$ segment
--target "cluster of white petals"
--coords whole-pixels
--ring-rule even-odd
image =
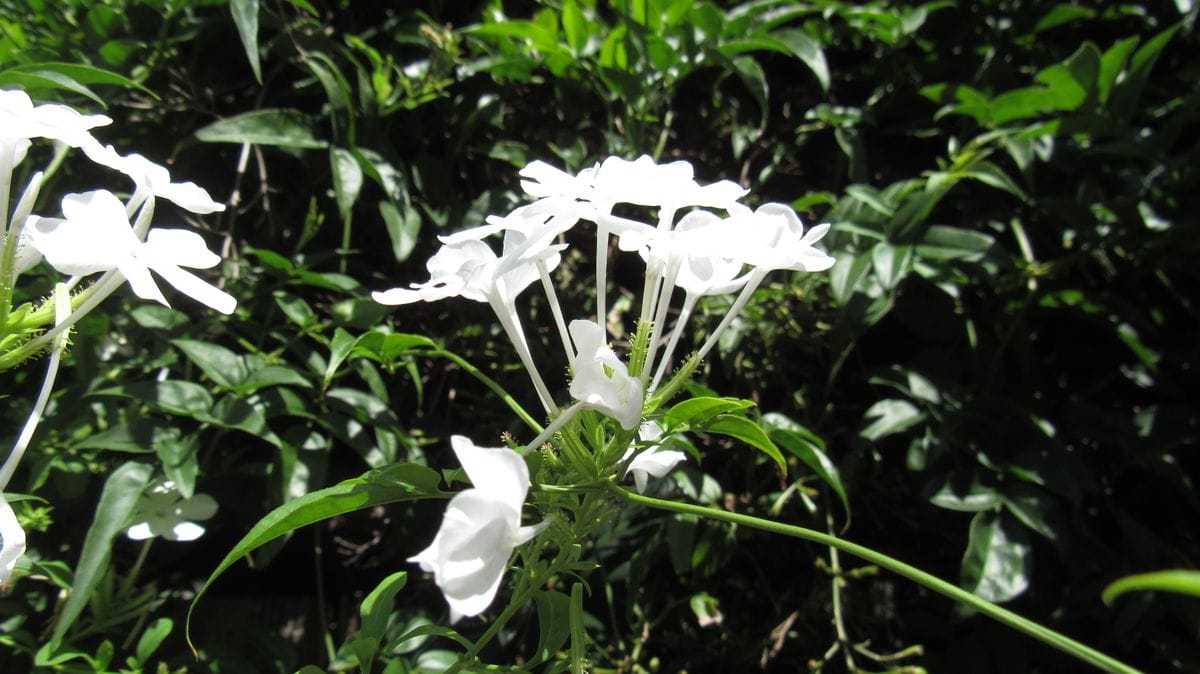
[[[123,154],[95,138],[92,130],[112,123],[105,115],[85,115],[68,106],[54,103],[36,105],[25,91],[0,89],[0,240],[0,325],[13,309],[14,292],[19,277],[43,261],[68,278],[54,285],[54,326],[36,322],[21,324],[22,339],[0,339],[8,345],[5,368],[19,363],[44,349],[50,353],[42,388],[22,431],[0,469],[0,493],[8,485],[46,407],[70,328],[127,280],[134,293],[144,299],[168,304],[153,275],[160,277],[180,292],[226,315],[236,308],[236,299],[188,270],[213,268],[222,261],[197,233],[178,229],[151,228],[156,198],[165,199],[190,212],[207,215],[225,208],[194,182],[174,182],[168,169],[138,154]],[[47,175],[39,170],[17,170],[30,156],[34,143],[55,143],[57,163],[68,149],[77,149],[92,162],[125,175],[133,184],[133,192],[125,201],[103,188],[45,201],[61,209],[56,213],[33,213]],[[134,538],[161,536],[175,540],[194,540],[204,529],[189,520],[211,516],[216,504],[207,495],[181,500],[170,483],[160,483],[146,496],[147,513],[127,532]],[[0,495],[0,582],[7,582],[17,558],[25,551],[25,537],[8,502]],[[102,274],[84,293],[72,294],[72,289],[86,276]],[[12,179],[21,173],[30,176],[23,190],[15,192]]]
[[[478,447],[466,436],[451,436],[452,448],[473,486],[455,495],[448,504],[440,527],[432,543],[408,561],[417,562],[423,570],[433,574],[450,607],[451,623],[465,616],[475,616],[485,610],[493,601],[514,549],[537,535],[545,525],[521,526],[521,511],[530,484],[528,469],[521,455],[507,448]]]
[[[692,165],[684,160],[661,164],[644,155],[632,161],[613,156],[574,174],[537,160],[520,170],[522,189],[536,200],[504,216],[490,216],[485,224],[441,238],[442,246],[427,263],[430,280],[373,294],[378,302],[394,305],[459,297],[490,304],[516,349],[552,422],[529,446],[530,450],[551,438],[582,410],[591,410],[614,420],[626,440],[641,439],[620,460],[641,493],[687,458],[684,453],[661,446],[662,429],[654,419],[645,419],[646,401],[664,378],[699,299],[711,296],[731,296],[730,309],[696,353],[703,359],[770,271],[817,272],[831,268],[834,259],[815,246],[828,230],[827,224],[806,229],[792,208],[769,202],[754,209],[740,202],[749,192],[734,182],[697,183]],[[511,450],[480,450],[456,435],[454,449],[475,486],[452,499],[434,544],[412,559],[433,574],[451,606],[453,617],[478,614],[491,602],[513,549],[537,532],[520,524],[520,511],[529,479],[522,461]],[[639,371],[633,372],[609,344],[606,307],[608,255],[613,236],[620,251],[638,254],[646,265],[639,320],[650,327],[647,351]],[[539,279],[555,322],[570,373],[565,389],[573,403],[562,412],[537,366],[516,309],[520,294]],[[584,221],[595,227],[595,318],[576,318],[567,325],[557,296],[560,289],[550,276],[566,251],[566,233]],[[652,211],[651,222],[628,216],[639,209]],[[505,475],[506,491],[496,491],[497,475]],[[495,452],[498,457],[485,464],[479,452]],[[501,237],[500,253],[486,240]]]

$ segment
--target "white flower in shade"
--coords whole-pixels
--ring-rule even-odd
[[[44,138],[60,141],[72,147],[78,147],[95,142],[90,133],[90,129],[112,123],[111,119],[103,115],[84,115],[67,106],[59,104],[45,104],[35,106],[26,92],[13,90],[0,90],[0,146],[16,144],[28,147],[27,139]],[[18,162],[24,155],[23,149],[16,155]]]
[[[638,378],[630,376],[626,367],[607,344],[606,333],[599,324],[586,320],[573,320],[569,328],[572,339],[577,349],[577,355],[571,364],[573,375],[569,388],[570,395],[587,406],[615,419],[627,430],[632,430],[639,425],[644,404],[643,385]]]
[[[220,263],[222,258],[208,250],[202,237],[194,232],[174,229],[153,229],[144,242],[138,239],[129,223],[124,206],[116,196],[104,189],[80,194],[68,194],[62,201],[63,219],[30,217],[26,227],[32,244],[54,268],[65,274],[80,276],[114,269],[119,270],[139,297],[169,305],[150,274],[151,269],[178,290],[207,306],[226,314],[232,313],[236,306],[236,299],[182,268],[210,269]]]
[[[661,444],[654,444],[637,455],[627,467],[627,473],[633,473],[636,488],[639,493],[645,493],[649,477],[660,478],[666,475],[679,463],[687,458],[685,453],[677,450],[667,450],[662,448]],[[663,430],[657,422],[651,421],[645,421],[639,428],[638,436],[643,442],[652,442],[661,438]],[[622,460],[626,459],[635,451],[631,448],[626,453]]]
[[[139,197],[150,196],[166,199],[187,210],[199,214],[207,214],[224,210],[225,206],[213,200],[207,191],[190,181],[179,183],[172,182],[168,169],[138,154],[121,155],[111,145],[102,146],[98,143],[90,143],[82,146],[85,153],[94,162],[126,174],[135,184],[135,194]],[[130,202],[140,202],[140,198],[132,198]]]
[[[17,560],[26,551],[26,535],[16,518],[14,511],[2,494],[0,494],[0,585],[7,583],[10,578]]]
[[[450,500],[435,538],[427,548],[409,559],[427,572],[432,572],[450,607],[451,623],[465,616],[477,616],[492,603],[514,549],[537,535],[547,525],[521,526],[521,511],[529,486],[529,473],[523,458],[511,449],[477,447],[466,436],[451,436],[451,447],[474,486],[459,493]]]
[[[156,481],[139,499],[134,516],[134,523],[125,532],[130,539],[137,540],[159,537],[174,541],[192,541],[203,535],[205,529],[193,520],[209,520],[216,512],[219,506],[210,495],[198,493],[189,498],[183,498],[174,482],[169,480]]]
[[[829,224],[824,224],[813,227],[806,232],[800,219],[793,209],[786,205],[778,203],[766,203],[751,213],[747,210],[736,214],[734,218],[742,232],[740,240],[742,259],[747,263],[764,271],[781,270],[816,272],[827,270],[834,264],[834,258],[813,246],[829,231]]]

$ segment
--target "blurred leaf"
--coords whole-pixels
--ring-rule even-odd
[[[208,411],[212,407],[213,398],[206,388],[193,382],[176,380],[163,380],[125,384],[92,392],[88,395],[105,396],[105,395],[126,397],[147,402],[169,413],[188,416]]]
[[[1005,525],[1005,517],[989,511],[977,513],[971,522],[968,546],[962,562],[962,584],[965,589],[986,600],[998,603],[1006,602],[1022,594],[1029,586],[1029,568],[1031,561],[1031,550],[1023,529]]]
[[[1038,20],[1033,29],[1034,33],[1045,31],[1077,20],[1093,18],[1096,14],[1095,10],[1085,7],[1063,3],[1056,5]]]
[[[117,467],[106,480],[95,510],[95,516],[84,540],[79,560],[76,566],[73,587],[54,624],[51,642],[60,643],[70,628],[88,603],[93,592],[108,569],[113,539],[124,530],[135,512],[137,503],[153,472],[153,468],[148,464],[129,462]]]
[[[902,432],[924,420],[926,415],[914,405],[906,400],[896,399],[885,399],[875,403],[864,413],[864,419],[868,421],[868,425],[858,432],[860,436],[870,441],[877,441],[885,437]]]
[[[336,200],[339,212],[343,221],[349,221],[354,204],[357,200],[363,184],[363,173],[358,161],[351,151],[338,147],[332,147],[330,151],[330,162]]]
[[[178,348],[214,382],[226,388],[234,388],[247,377],[247,369],[244,359],[227,348],[211,343],[197,340],[177,339],[170,342]]]
[[[263,81],[262,77],[258,41],[259,19],[259,0],[230,0],[230,7],[233,19],[253,73],[257,82],[261,85]]]
[[[417,243],[421,225],[421,218],[418,210],[410,206],[401,207],[390,201],[380,201],[379,206],[379,211],[384,223],[392,245],[392,250],[395,261],[402,262],[408,259]]]
[[[1117,597],[1131,591],[1163,591],[1190,595],[1200,597],[1200,571],[1185,569],[1173,569],[1133,575],[1123,577],[1108,585],[1102,593],[1102,599],[1106,605],[1111,606]]]
[[[407,572],[401,571],[390,575],[378,584],[363,600],[360,607],[361,624],[350,645],[357,656],[360,672],[370,674],[374,658],[384,637],[393,606],[395,595],[405,586],[407,579]]]
[[[244,113],[212,123],[196,131],[195,136],[203,142],[272,145],[293,148],[318,149],[326,147],[327,143],[314,135],[313,122],[308,116],[294,109],[263,109]]]
[[[135,650],[138,661],[143,664],[148,664],[149,660],[157,650],[161,644],[170,634],[173,628],[173,621],[169,618],[163,617],[155,620],[147,627],[139,639]]]
[[[821,85],[822,90],[828,92],[831,80],[829,68],[819,42],[802,29],[796,28],[775,30],[771,35],[786,45],[790,52],[806,64]]]

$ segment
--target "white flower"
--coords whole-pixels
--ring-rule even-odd
[[[660,478],[666,475],[680,462],[686,459],[686,454],[680,451],[662,449],[661,444],[654,444],[637,455],[628,466],[627,472],[633,474],[637,491],[641,493],[645,493],[649,477]],[[653,421],[646,421],[639,428],[639,437],[642,441],[651,442],[660,438],[663,431],[660,425]],[[622,460],[626,459],[635,451],[631,448],[626,453]]]
[[[154,271],[179,291],[216,310],[229,315],[236,307],[236,299],[182,268],[210,268],[220,263],[221,258],[207,249],[202,237],[193,232],[174,229],[152,229],[144,242],[138,239],[129,223],[124,206],[116,196],[104,189],[80,194],[69,194],[63,198],[62,209],[65,219],[30,217],[26,229],[34,246],[52,266],[64,274],[81,276],[116,269],[128,280],[135,294],[144,299],[154,300],[169,306],[149,272]]]
[[[0,494],[0,585],[7,583],[11,576],[17,559],[25,553],[26,547],[26,535],[16,518],[14,511],[2,494]]]
[[[94,141],[89,131],[95,127],[110,124],[112,120],[104,115],[83,115],[70,107],[59,104],[46,104],[35,106],[26,92],[14,90],[0,90],[0,146],[12,145],[28,147],[28,138],[46,138],[62,142],[72,147],[78,147]],[[16,164],[24,156],[24,149],[16,153]]]
[[[778,203],[766,203],[751,213],[747,210],[733,216],[742,232],[740,252],[744,261],[764,271],[781,270],[816,272],[827,270],[834,264],[834,258],[812,246],[828,232],[829,224],[818,225],[805,232],[802,222],[793,209],[786,205]]]
[[[540,161],[533,162],[521,170],[522,186],[528,194],[539,198],[554,196],[580,200],[595,204],[600,215],[609,213],[613,204],[622,203],[646,206],[657,206],[672,214],[676,209],[687,206],[698,206],[728,208],[748,192],[732,181],[723,181],[703,186],[694,181],[694,171],[690,163],[681,160],[660,165],[646,154],[633,161],[611,156],[597,166],[581,171],[576,177]]]
[[[199,214],[207,214],[224,210],[225,206],[213,200],[207,191],[192,182],[173,183],[168,169],[138,154],[120,155],[111,145],[102,146],[98,143],[89,143],[82,146],[85,153],[94,162],[126,174],[134,181],[138,198],[131,198],[131,203],[140,203],[141,198],[151,195],[157,198],[164,198],[189,211]]]
[[[143,540],[154,537],[160,537],[174,541],[189,541],[197,539],[206,531],[192,520],[209,520],[216,512],[218,507],[216,502],[210,495],[198,493],[187,499],[183,498],[174,482],[169,480],[161,480],[154,483],[139,499],[133,525],[126,530],[126,535],[132,540]]]
[[[477,447],[466,436],[451,436],[452,448],[474,486],[461,492],[450,500],[438,532],[430,546],[408,560],[419,564],[424,571],[432,572],[450,607],[451,622],[483,612],[493,600],[514,549],[537,535],[545,525],[521,526],[521,511],[529,486],[528,469],[521,456],[509,449]]]
[[[598,323],[585,320],[573,320],[570,325],[570,334],[579,353],[572,362],[573,377],[569,389],[570,395],[588,406],[616,419],[624,429],[631,430],[640,424],[644,402],[642,382],[635,377],[631,377],[625,364],[620,361],[607,343],[605,331]]]

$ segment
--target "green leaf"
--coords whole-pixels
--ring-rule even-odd
[[[903,278],[908,274],[911,264],[913,250],[912,246],[902,246],[890,244],[886,242],[879,242],[872,248],[871,258],[876,277],[884,288],[890,290],[896,287]]]
[[[774,428],[770,434],[775,443],[799,459],[824,481],[840,499],[845,510],[847,519],[842,528],[844,530],[850,525],[851,513],[847,494],[836,466],[817,443],[813,441],[811,434],[785,428]]]
[[[1058,4],[1038,20],[1033,29],[1034,33],[1045,31],[1077,20],[1093,18],[1096,14],[1095,10],[1085,7],[1069,4]]]
[[[567,44],[576,54],[580,54],[586,46],[588,41],[588,34],[587,21],[576,0],[564,0],[561,12],[561,20]]]
[[[208,342],[185,339],[175,339],[170,342],[178,348],[214,382],[227,388],[234,388],[247,377],[247,367],[243,358],[227,348]]]
[[[830,289],[832,297],[837,304],[844,306],[859,287],[861,281],[872,267],[872,254],[868,251],[851,257],[846,253],[837,253],[836,262],[830,271]]]
[[[989,601],[1000,603],[1016,598],[1028,588],[1031,550],[1023,529],[1019,527],[1005,526],[1006,518],[991,511],[977,513],[971,523],[967,550],[963,558],[961,575],[963,587],[978,596]]]
[[[141,664],[145,665],[162,643],[169,635],[173,628],[173,621],[169,618],[163,617],[155,620],[145,629],[136,646],[136,657]]]
[[[259,18],[259,0],[230,0],[231,13],[250,65],[256,80],[260,85],[263,81],[260,62],[258,40]]]
[[[328,388],[341,365],[351,353],[358,339],[342,328],[337,328],[330,344],[331,352],[323,379],[323,388]]]
[[[1097,78],[1097,84],[1100,103],[1107,103],[1112,91],[1125,67],[1126,63],[1140,41],[1140,37],[1135,35],[1117,42],[1102,54],[1100,68]]]
[[[203,142],[269,145],[294,148],[317,149],[325,148],[328,144],[314,135],[312,118],[294,109],[263,109],[244,113],[212,123],[196,131],[195,136]]]
[[[754,406],[754,402],[740,399],[732,398],[697,397],[679,403],[671,408],[666,414],[663,421],[664,427],[667,431],[684,426],[700,426],[720,414],[749,408]]]
[[[970,261],[978,260],[996,243],[993,237],[984,233],[961,228],[942,225],[932,225],[925,232],[915,249],[918,256],[924,258],[943,261],[960,259]]]
[[[394,258],[397,262],[402,262],[408,259],[417,243],[421,225],[420,211],[410,205],[400,205],[391,201],[380,201],[379,206],[379,211],[385,225],[392,247]]]
[[[197,452],[198,446],[198,437],[193,434],[185,436],[177,432],[170,436],[165,437],[155,444],[155,450],[165,473],[168,478],[175,482],[181,496],[186,499],[193,496],[196,477],[199,471]]]
[[[192,382],[176,380],[165,380],[125,384],[89,393],[88,395],[102,396],[106,395],[126,397],[143,401],[153,405],[169,413],[188,416],[208,412],[213,404],[212,396],[205,387]]]
[[[525,666],[531,668],[539,664],[554,659],[569,635],[570,599],[568,595],[555,591],[537,591],[533,597],[537,611],[539,631],[539,639],[535,654]]]
[[[439,478],[436,472],[424,466],[403,463],[371,471],[360,477],[344,481],[335,486],[309,493],[280,506],[259,521],[229,552],[205,582],[189,606],[186,631],[189,644],[193,646],[190,635],[190,620],[198,602],[215,580],[236,562],[258,548],[273,540],[304,526],[357,510],[400,501],[448,496],[438,490]]]
[[[734,58],[731,62],[736,73],[758,104],[761,112],[760,127],[765,125],[769,112],[769,89],[765,73],[759,63],[751,57],[745,56]]]
[[[1200,571],[1187,569],[1172,569],[1126,576],[1115,581],[1106,587],[1102,593],[1102,599],[1106,605],[1111,606],[1117,597],[1127,592],[1134,591],[1163,591],[1190,595],[1200,597]]]
[[[804,62],[819,82],[823,91],[829,91],[831,79],[828,65],[820,43],[804,30],[799,28],[787,28],[774,31],[771,35],[783,43],[794,56]]]
[[[1004,501],[1002,495],[992,487],[984,485],[974,481],[964,484],[958,484],[953,480],[947,480],[936,493],[931,496],[930,501],[939,507],[962,512],[978,512],[995,509]]]
[[[786,461],[778,449],[765,432],[757,423],[747,418],[730,414],[721,414],[696,429],[706,432],[724,435],[738,439],[758,449],[766,454],[777,463],[782,474],[787,475],[787,465]]]
[[[18,88],[30,91],[42,89],[56,89],[68,91],[87,97],[103,107],[107,107],[106,101],[87,86],[57,71],[40,69],[20,71],[10,69],[0,72],[0,88]]]
[[[128,524],[136,509],[137,502],[154,471],[149,464],[130,462],[120,465],[106,480],[91,524],[85,537],[75,572],[73,589],[69,594],[55,623],[51,641],[60,642],[90,600],[93,592],[108,569],[113,540]]]
[[[336,200],[341,217],[344,221],[349,219],[354,204],[357,200],[363,184],[363,172],[354,154],[349,150],[334,146],[330,151],[330,161]]]
[[[864,418],[869,421],[868,425],[858,432],[860,436],[870,441],[876,441],[887,436],[902,432],[924,420],[925,416],[916,406],[906,400],[898,399],[885,399],[875,403],[864,413]]]
[[[30,74],[45,77],[57,75],[67,79],[80,85],[110,85],[139,90],[156,98],[159,98],[154,92],[137,82],[116,73],[84,64],[57,62],[41,62],[30,64],[18,65],[3,71],[0,75],[0,82],[7,74]],[[103,105],[104,101],[98,101]]]
[[[392,574],[379,583],[375,589],[365,597],[360,607],[361,625],[351,644],[357,658],[361,674],[370,674],[374,658],[385,635],[395,596],[405,586],[407,579],[407,572],[401,571]]]
[[[964,172],[965,175],[990,186],[1000,189],[1013,195],[1023,201],[1028,201],[1028,197],[1020,187],[1013,181],[1011,177],[998,166],[988,161],[980,161]]]

